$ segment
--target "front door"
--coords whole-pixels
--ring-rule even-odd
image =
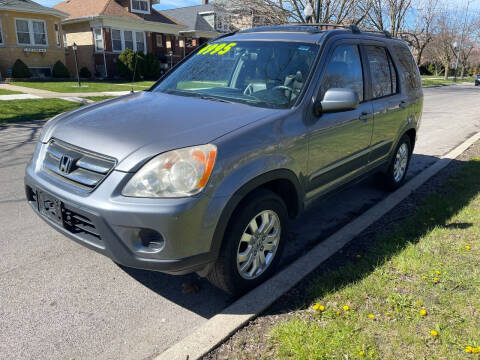
[[[356,174],[368,162],[369,150],[373,128],[372,106],[370,102],[365,101],[365,77],[358,42],[342,42],[337,44],[332,49],[320,82],[318,98],[322,99],[327,90],[333,88],[348,88],[357,92],[360,100],[360,106],[354,110],[332,113],[325,113],[313,120],[310,128],[308,169],[309,177],[307,198],[319,195],[346,181]]]

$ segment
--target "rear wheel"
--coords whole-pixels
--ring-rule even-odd
[[[272,275],[275,271],[280,259],[285,243],[288,219],[287,210],[284,202],[279,196],[268,190],[261,189],[252,193],[242,202],[234,213],[225,233],[223,243],[219,257],[213,268],[207,277],[214,285],[233,295],[237,295],[247,291],[256,286]]]
[[[402,186],[405,181],[406,176],[408,169],[409,164],[411,157],[412,148],[409,136],[407,135],[403,135],[398,144],[395,150],[394,155],[389,166],[387,173],[382,174],[382,186],[391,191],[395,190]]]

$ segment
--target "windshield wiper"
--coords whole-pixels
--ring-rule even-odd
[[[225,99],[211,96],[207,96],[203,95],[198,97],[204,100],[216,101],[221,102],[228,103],[232,103],[234,102]]]

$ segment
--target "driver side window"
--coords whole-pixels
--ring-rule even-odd
[[[323,99],[326,91],[331,88],[345,88],[353,90],[357,92],[361,103],[364,98],[364,86],[362,65],[360,57],[359,49],[357,45],[341,45],[336,48],[327,65],[322,81],[320,91],[320,98]]]

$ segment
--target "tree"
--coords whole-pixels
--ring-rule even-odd
[[[316,12],[317,0],[217,0],[216,5],[219,9],[228,13],[232,13],[236,16],[264,16],[267,20],[267,25],[283,24],[293,22],[306,23],[307,21],[303,11],[309,2]],[[346,24],[358,24],[364,21],[370,9],[373,0],[320,0],[319,23]]]
[[[438,17],[438,6],[439,0],[420,0],[416,3],[418,7],[415,10],[417,16],[411,28],[400,33],[401,38],[409,43],[410,47],[413,49],[416,56],[416,61],[417,65],[421,65],[424,52],[427,47],[433,40],[436,29]]]
[[[368,14],[368,21],[373,27],[380,31],[389,31],[393,37],[398,37],[399,35],[405,27],[406,18],[408,13],[411,9],[412,4],[412,0],[373,0],[372,6]]]

